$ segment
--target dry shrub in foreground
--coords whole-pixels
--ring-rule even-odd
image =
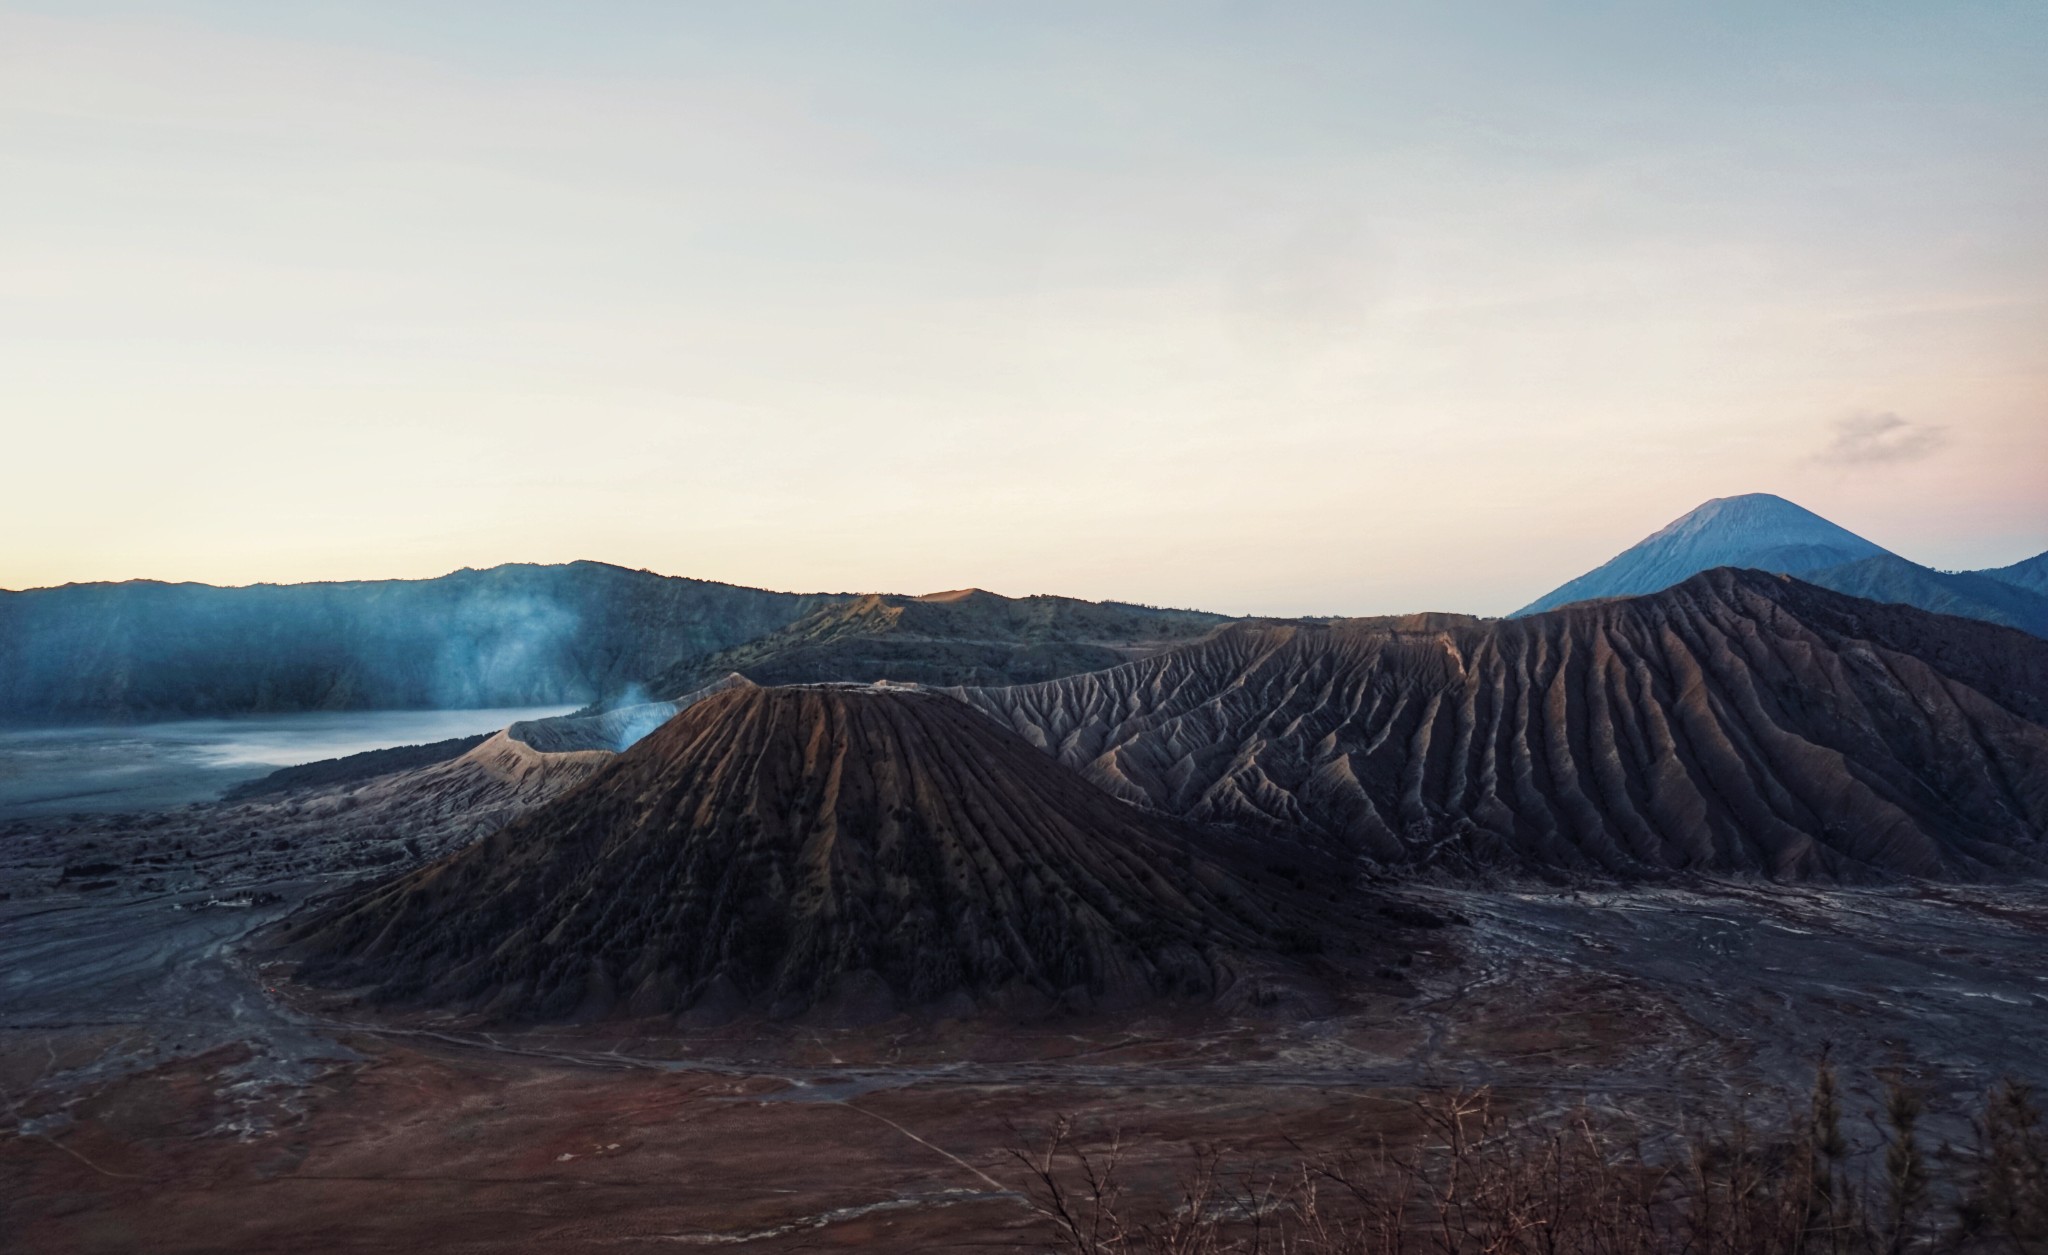
[[[1654,1151],[1627,1123],[1587,1111],[1536,1121],[1506,1118],[1485,1090],[1426,1095],[1415,1103],[1424,1133],[1397,1144],[1379,1139],[1275,1170],[1233,1166],[1215,1151],[1197,1151],[1171,1198],[1141,1195],[1129,1182],[1123,1144],[1115,1135],[1084,1142],[1065,1118],[1012,1152],[1027,1171],[1032,1201],[1056,1231],[1052,1249],[1077,1255],[1412,1255],[1902,1255],[1907,1252],[2000,1252],[2048,1255],[2048,1139],[2030,1087],[2010,1081],[1987,1094],[1969,1146],[1928,1148],[1919,1130],[1922,1100],[1902,1084],[1887,1084],[1884,1110],[1873,1117],[1881,1145],[1868,1154],[1851,1153],[1835,1073],[1823,1062],[1810,1099],[1763,1128],[1731,1117],[1664,1151]]]

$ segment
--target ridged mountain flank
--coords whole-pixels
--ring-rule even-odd
[[[461,852],[395,880],[363,889],[293,928],[306,981],[372,988],[376,1002],[454,1007],[508,1020],[681,1014],[712,1021],[745,1011],[865,1018],[923,1006],[1110,1007],[1157,997],[1212,999],[1239,984],[1238,956],[1282,930],[1256,893],[1202,853],[1191,830],[1119,803],[959,701],[918,691],[738,686],[693,704],[580,787]]]
[[[1515,612],[1520,617],[1580,601],[1657,592],[1708,569],[1738,567],[1785,573],[1809,571],[1888,554],[1885,549],[1773,493],[1755,493],[1710,500],[1604,563]]]
[[[1231,626],[1204,643],[1105,672],[1035,686],[961,691],[961,695],[1119,797],[1189,819],[1314,833],[1389,865],[1482,863],[1627,874],[1672,869],[1837,877],[1998,875],[2048,870],[2048,641],[2002,627],[1850,598],[1779,576],[1722,568],[1650,596],[1591,603],[1513,621],[1442,615],[1329,623]]]

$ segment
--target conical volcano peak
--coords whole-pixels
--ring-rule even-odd
[[[1780,573],[1800,574],[1876,557],[1890,557],[1889,551],[1784,498],[1765,492],[1712,499],[1665,526],[1598,568],[1566,584],[1516,612],[1525,615],[1584,600],[1651,593],[1667,588],[1703,571],[1719,567],[1755,568]]]
[[[1856,557],[1871,556],[1888,551],[1788,499],[1770,493],[1752,493],[1711,499],[1664,527],[1641,543],[1688,540],[1699,544],[1725,546],[1750,541],[1773,545],[1800,543],[1827,545],[1853,552]]]
[[[298,929],[311,954],[302,974],[320,981],[374,985],[381,1000],[466,1007],[506,1019],[549,1019],[682,1013],[719,1018],[745,1008],[787,1015],[820,1005],[859,1019],[945,1002],[1115,1007],[1156,997],[1211,999],[1236,982],[1239,955],[1279,928],[1257,897],[1197,847],[1195,832],[1124,805],[961,701],[926,692],[837,686],[747,687],[720,692],[690,706],[582,787],[452,858],[364,891]]]

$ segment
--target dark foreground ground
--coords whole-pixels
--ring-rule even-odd
[[[1012,1149],[1065,1113],[1096,1139],[1121,1131],[1133,1188],[1165,1188],[1202,1145],[1274,1167],[1371,1137],[1415,1132],[1414,1096],[1431,1088],[1489,1085],[1502,1103],[1533,1116],[1583,1104],[1675,1133],[1707,1111],[1780,1110],[1810,1082],[1814,1058],[1829,1045],[1849,1084],[1849,1133],[1863,1139],[1873,1077],[1897,1074],[1957,1112],[2005,1073],[2048,1081],[2048,886],[1843,889],[1714,883],[1604,891],[1414,888],[1403,891],[1466,922],[1428,933],[1406,971],[1413,993],[1364,997],[1314,1023],[1217,1022],[1182,1016],[1015,1026],[737,1027],[680,1038],[633,1028],[486,1034],[453,1022],[370,1022],[342,1002],[300,995],[237,943],[306,896],[382,863],[399,835],[320,810],[280,804],[178,811],[170,819],[0,826],[0,1087],[0,1249],[30,1251],[588,1251],[704,1245],[777,1252],[862,1245],[891,1250],[1043,1249],[1052,1236]]]

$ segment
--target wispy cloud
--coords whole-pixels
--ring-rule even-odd
[[[1834,438],[1814,459],[1819,462],[1839,466],[1860,466],[1917,460],[1939,450],[1947,441],[1946,429],[1909,420],[1893,412],[1878,412],[1851,416],[1836,422]]]

